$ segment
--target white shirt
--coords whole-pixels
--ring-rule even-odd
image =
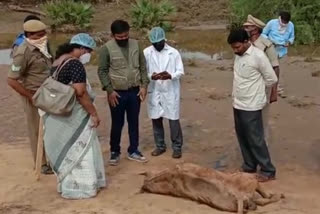
[[[148,89],[148,114],[151,119],[157,119],[163,117],[172,120],[178,120],[180,116],[180,78],[184,73],[184,69],[181,57],[178,51],[170,46],[166,44],[163,50],[159,53],[152,45],[144,50],[144,56],[145,54],[148,75],[150,82]],[[166,71],[171,74],[172,79],[166,80],[152,80],[151,77],[153,73],[160,73],[164,71]]]
[[[251,45],[247,51],[241,56],[236,55],[234,65],[234,70],[233,91],[232,95],[233,99],[233,107],[236,109],[248,111],[254,111],[263,109],[267,102],[266,93],[266,87],[270,87],[278,81],[277,77],[267,57],[264,52],[257,48]]]

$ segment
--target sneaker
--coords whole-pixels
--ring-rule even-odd
[[[109,160],[109,164],[112,166],[114,166],[118,165],[118,164],[120,160],[120,154],[116,152],[111,152],[111,156]]]
[[[174,150],[173,155],[172,153],[172,157],[175,159],[178,159],[182,157],[182,153],[181,150]]]
[[[163,149],[157,148],[150,154],[153,156],[159,156],[166,152],[166,149]]]
[[[128,155],[128,159],[131,160],[144,163],[145,162],[147,162],[147,159],[140,153],[142,152],[137,151],[136,152],[129,154]]]

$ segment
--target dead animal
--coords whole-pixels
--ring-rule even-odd
[[[254,175],[242,172],[234,173],[226,173],[192,164],[188,163],[184,163],[168,169],[158,172],[150,172],[142,173],[145,177],[144,183],[140,192],[144,192],[168,195],[190,199],[223,211],[236,212],[240,214],[250,210],[257,210],[257,205],[262,206],[279,201],[280,199],[284,197],[282,194],[270,194],[263,190]]]

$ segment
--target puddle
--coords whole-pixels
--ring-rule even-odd
[[[218,53],[216,53],[212,55],[207,54],[200,52],[193,52],[182,49],[180,49],[180,52],[183,59],[199,59],[209,61],[213,60],[214,61],[224,59],[229,57],[224,57],[224,52]]]
[[[180,51],[183,58],[188,59],[197,59],[213,61],[221,59],[231,59],[233,55],[232,51],[226,41],[228,34],[227,30],[178,30],[174,32],[168,33],[167,39],[175,41],[177,43],[176,48]],[[0,64],[10,64],[10,60],[9,56],[10,52],[8,49],[11,45],[14,38],[15,38],[16,34],[9,33],[7,34],[0,34],[0,49],[5,49],[0,51]],[[292,56],[310,56],[315,50],[314,56],[319,57],[320,55],[320,50],[315,51],[318,46],[294,46],[290,48],[289,55]],[[69,34],[50,34],[49,37],[51,46],[53,53],[56,51],[57,46],[67,41],[73,35]],[[93,56],[93,60],[92,64],[97,64],[96,56]],[[151,44],[143,44],[145,47]]]
[[[12,62],[12,60],[10,56],[11,50],[12,49],[2,49],[4,50],[0,50],[0,64],[5,65],[10,65]]]

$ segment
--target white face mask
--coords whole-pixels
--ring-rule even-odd
[[[86,53],[82,55],[81,55],[79,59],[82,64],[86,64],[90,62],[91,56],[91,54],[90,53]]]

